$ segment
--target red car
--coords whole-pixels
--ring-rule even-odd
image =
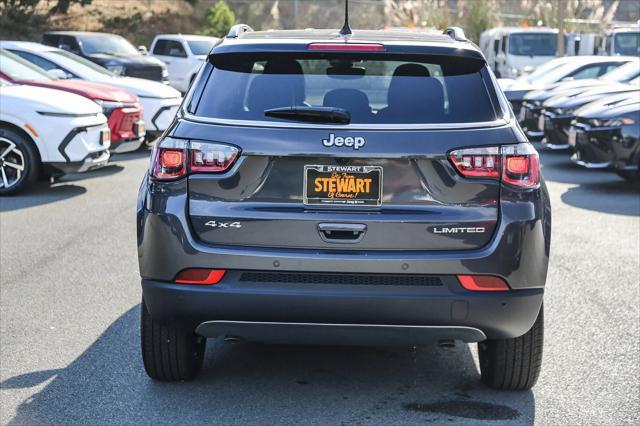
[[[102,107],[104,115],[108,118],[108,123],[111,133],[111,152],[119,153],[137,150],[143,144],[145,133],[143,111],[136,96],[124,90],[103,84],[74,79],[63,80],[54,78],[45,71],[29,62],[12,53],[5,50],[0,50],[0,77],[13,83],[45,87],[74,93],[88,98],[96,102]]]

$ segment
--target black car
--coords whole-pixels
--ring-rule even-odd
[[[54,31],[45,33],[40,43],[66,50],[90,60],[108,69],[118,75],[141,78],[158,81],[168,84],[168,72],[165,64],[156,58],[150,57],[142,53],[123,37],[113,34],[93,32]]]
[[[544,102],[550,98],[568,90],[572,91],[589,90],[590,86],[615,83],[627,81],[637,76],[634,72],[638,65],[637,58],[631,57],[577,56],[573,57],[558,58],[549,62],[560,61],[564,64],[553,69],[537,78],[528,91],[520,85],[513,85],[506,90],[506,96],[514,107],[519,106],[518,119],[530,140],[541,140],[544,136],[544,119],[541,114]],[[617,72],[621,67],[625,67],[625,72]],[[631,65],[631,70],[627,66],[632,61],[636,66]]]
[[[566,149],[570,148],[568,140],[569,129],[574,116],[574,111],[585,105],[604,97],[616,94],[621,94],[635,92],[637,97],[640,89],[640,80],[637,79],[629,83],[622,83],[592,87],[587,90],[577,89],[573,92],[564,92],[545,101],[541,112],[541,116],[544,121],[543,127],[544,131],[544,137],[542,141],[543,146],[553,149]]]
[[[549,198],[540,170],[538,153],[527,141],[481,52],[457,27],[438,33],[316,30],[255,32],[240,24],[210,52],[175,119],[154,150],[150,168],[141,185],[137,206],[138,250],[142,289],[142,354],[147,374],[157,380],[191,379],[201,367],[206,338],[284,343],[415,345],[430,343],[477,342],[483,382],[497,389],[528,389],[536,383],[541,364],[543,332],[543,296],[549,258],[551,217]]]
[[[572,159],[575,163],[590,168],[598,168],[613,167],[618,174],[629,181],[640,181],[640,95],[637,91],[632,93],[614,95],[603,99],[599,102],[590,104],[576,111],[576,115],[569,132],[569,141],[574,151]]]

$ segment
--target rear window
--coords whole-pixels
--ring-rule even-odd
[[[214,67],[204,88],[193,99],[187,110],[195,115],[209,118],[260,121],[287,121],[280,118],[264,116],[267,109],[301,106],[342,108],[349,112],[353,124],[374,124],[471,123],[497,120],[492,100],[496,100],[490,81],[486,86],[483,77],[486,73],[484,61],[468,58],[445,56],[428,56],[380,54],[349,54],[312,52],[295,54],[264,54],[226,53],[212,56]]]

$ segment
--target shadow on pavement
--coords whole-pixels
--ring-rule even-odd
[[[542,170],[545,180],[555,182],[578,185],[569,189],[561,195],[562,201],[567,204],[584,209],[615,214],[635,216],[640,216],[640,184],[627,182],[610,170],[592,169],[587,169],[572,163],[567,152],[553,151],[543,151],[540,152],[543,169]]]
[[[72,182],[111,176],[120,172],[124,170],[124,167],[116,164],[109,163],[109,164],[99,169],[94,170],[82,173],[76,173],[64,175],[56,180],[56,182]]]
[[[0,386],[4,389],[32,386],[49,378],[53,374],[57,375],[45,388],[22,403],[10,424],[134,424],[142,423],[216,424],[350,424],[354,423],[373,424],[443,422],[499,421],[503,424],[533,424],[535,405],[532,392],[496,392],[482,386],[468,346],[460,344],[450,350],[432,346],[421,348],[391,348],[284,346],[241,343],[234,346],[210,339],[203,371],[199,378],[190,383],[161,383],[151,381],[144,372],[139,353],[139,305],[124,313],[83,353],[66,368],[32,373],[7,379]]]
[[[143,147],[138,150],[133,152],[121,154],[112,154],[110,158],[110,163],[116,163],[123,162],[145,158],[149,158],[152,152],[150,148]]]
[[[48,182],[36,182],[34,186],[19,194],[12,196],[4,197],[0,198],[0,212],[7,212],[60,201],[80,195],[86,192],[86,188],[72,184],[60,184],[51,186]]]

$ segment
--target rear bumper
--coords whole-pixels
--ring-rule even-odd
[[[535,321],[542,303],[543,289],[494,292],[473,292],[464,290],[453,276],[442,276],[442,286],[403,286],[249,282],[240,280],[241,271],[229,271],[220,284],[212,286],[183,285],[151,280],[141,280],[146,305],[155,320],[175,324],[208,337],[222,336],[270,342],[291,343],[299,342],[336,343],[345,342],[363,344],[387,343],[416,344],[441,339],[454,339],[470,342],[500,338],[516,337],[525,333]]]
[[[565,116],[559,117],[553,116],[548,113],[544,113],[544,134],[545,138],[542,142],[543,146],[552,149],[569,149],[570,147],[568,139],[568,133],[572,117],[570,116]]]

